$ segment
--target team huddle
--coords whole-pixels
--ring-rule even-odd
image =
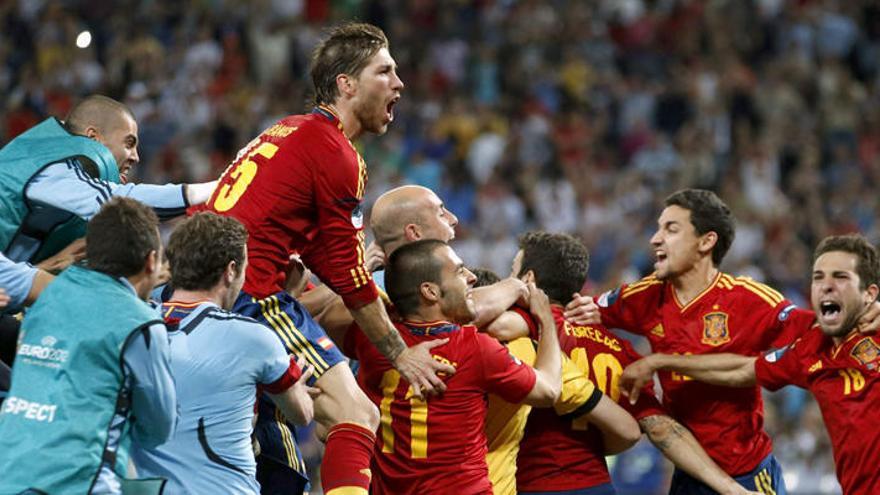
[[[102,95],[84,98],[64,121],[48,118],[0,150],[0,304],[8,314],[23,311],[8,392],[0,407],[0,493],[234,493],[301,494],[318,483],[326,495],[389,494],[616,494],[604,457],[629,449],[644,434],[675,465],[670,494],[786,494],[783,472],[764,427],[761,387],[773,390],[793,383],[816,396],[831,439],[838,478],[846,494],[872,493],[878,483],[876,436],[864,417],[877,399],[880,266],[877,250],[860,234],[826,237],[814,251],[810,310],[798,308],[772,287],[718,270],[734,239],[734,217],[721,199],[708,190],[685,189],[668,195],[650,243],[655,259],[653,274],[593,298],[580,293],[588,278],[589,252],[579,240],[565,233],[524,233],[507,278],[466,266],[451,246],[458,220],[431,189],[408,185],[385,192],[364,216],[367,166],[352,142],[364,134],[384,134],[404,87],[384,33],[373,25],[352,23],[335,27],[316,49],[310,66],[316,102],[312,113],[285,117],[250,141],[215,183],[159,186],[127,183],[127,173],[137,162],[137,124],[127,107]],[[309,480],[295,432],[313,420],[325,447],[319,480]],[[654,353],[644,358],[610,329],[621,329],[646,337]],[[184,215],[163,247],[158,221]],[[655,396],[655,372],[664,394]],[[365,246],[367,228],[376,241]],[[310,271],[324,284],[314,287]]]

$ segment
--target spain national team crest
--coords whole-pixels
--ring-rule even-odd
[[[865,337],[854,346],[850,352],[851,356],[864,366],[870,369],[874,369],[877,365],[876,361],[880,358],[880,348],[871,337]]]
[[[730,341],[730,335],[728,327],[728,314],[721,312],[712,312],[703,316],[704,321],[703,336],[701,340],[702,343],[713,346],[719,346]]]

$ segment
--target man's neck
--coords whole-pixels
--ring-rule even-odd
[[[355,115],[353,107],[341,98],[331,104],[325,104],[324,106],[330,109],[342,125],[343,132],[348,139],[353,141],[361,135],[362,131],[362,127],[359,121]]]
[[[175,289],[169,301],[188,304],[202,302],[212,302],[222,307],[223,300],[222,293],[222,289],[218,288],[211,290],[193,290]]]
[[[404,317],[404,320],[415,323],[428,323],[440,321],[451,321],[439,309],[439,307],[433,306],[429,308],[420,308],[419,310]]]
[[[145,301],[153,288],[153,279],[142,271],[137,274],[127,277],[125,277],[134,289],[137,297]]]
[[[711,262],[711,258],[707,258],[699,262],[689,270],[673,278],[671,282],[677,298],[682,305],[687,305],[710,286],[718,275],[719,271]]]

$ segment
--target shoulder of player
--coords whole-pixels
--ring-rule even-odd
[[[651,274],[634,283],[624,285],[610,292],[609,294],[613,295],[613,292],[617,291],[622,299],[627,299],[637,294],[642,294],[642,297],[654,293],[658,293],[664,286],[665,282],[658,279],[655,275]]]
[[[211,307],[204,310],[202,314],[196,317],[204,321],[208,321],[217,323],[221,323],[231,328],[240,328],[246,330],[250,330],[257,327],[262,329],[266,327],[255,319],[225,310],[218,307]]]
[[[743,276],[736,277],[726,273],[722,273],[717,283],[716,288],[726,291],[741,297],[765,303],[773,309],[786,299],[780,292],[765,284],[756,281],[749,277]]]

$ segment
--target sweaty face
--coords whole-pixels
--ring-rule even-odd
[[[664,209],[658,220],[658,230],[650,240],[655,260],[654,268],[657,278],[663,280],[677,276],[693,268],[700,257],[699,248],[700,238],[691,222],[689,210],[673,205]]]
[[[443,313],[450,321],[460,324],[465,324],[473,321],[476,315],[475,306],[472,295],[473,284],[477,281],[475,275],[465,267],[462,261],[450,247],[445,246],[437,250],[437,254],[441,259],[443,264],[440,288],[441,293],[440,306]]]
[[[859,318],[873,299],[867,290],[860,289],[860,278],[856,271],[858,258],[855,254],[839,251],[830,251],[819,256],[814,263],[811,287],[811,302],[819,324],[826,335],[839,337],[847,334],[855,327]]]
[[[434,239],[448,242],[455,238],[455,227],[458,223],[458,218],[448,210],[437,195],[431,191],[426,189],[425,191],[424,206],[420,207],[423,211],[420,225],[423,239]]]
[[[122,114],[116,121],[116,124],[97,136],[97,140],[106,146],[111,152],[116,160],[117,165],[119,169],[121,182],[127,184],[129,171],[139,162],[139,158],[137,150],[138,138],[138,127],[136,121],[126,114]]]
[[[376,134],[384,134],[393,118],[393,108],[400,98],[400,93],[404,86],[396,71],[396,63],[386,48],[382,48],[372,57],[367,65],[356,79],[357,89],[353,107],[355,115],[364,131]]]

